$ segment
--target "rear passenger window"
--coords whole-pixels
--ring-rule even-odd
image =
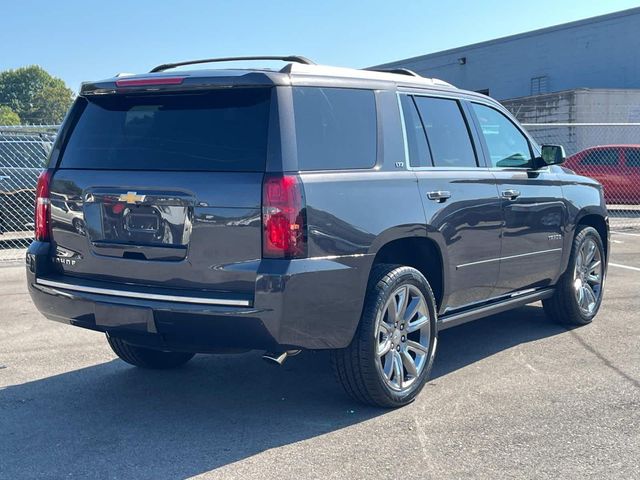
[[[477,167],[475,152],[471,142],[468,128],[458,101],[447,99],[416,96],[415,100],[425,129],[434,165],[442,167]]]
[[[401,101],[409,159],[410,166],[415,167],[421,167],[432,166],[431,158],[423,126],[412,97],[408,95],[400,95]]]
[[[293,98],[296,133],[298,164],[299,170],[321,170],[371,168],[376,163],[377,140],[377,131],[376,112],[374,92],[370,90],[308,87],[294,87]]]
[[[581,165],[602,166],[614,166],[618,164],[619,158],[619,151],[616,149],[599,149],[597,150],[593,150],[587,153],[582,160]]]

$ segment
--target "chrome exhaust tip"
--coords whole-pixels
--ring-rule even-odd
[[[262,357],[263,360],[269,364],[281,366],[286,360],[289,356],[293,356],[299,354],[301,350],[289,350],[291,351],[275,352],[265,352]]]

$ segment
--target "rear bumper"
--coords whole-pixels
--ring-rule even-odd
[[[49,243],[33,242],[27,253],[27,281],[32,300],[41,313],[49,319],[119,336],[140,345],[158,348],[203,352],[229,348],[271,350],[297,348],[312,349],[343,348],[349,344],[359,321],[372,257],[365,255],[325,259],[261,260],[253,297],[206,296],[186,297],[178,292],[162,293],[145,289],[87,281],[68,277],[56,277],[49,267]]]

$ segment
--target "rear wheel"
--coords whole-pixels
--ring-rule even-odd
[[[372,271],[362,316],[358,329],[349,347],[332,351],[332,361],[337,378],[350,396],[361,402],[380,407],[399,407],[410,403],[421,390],[428,379],[436,349],[437,339],[435,298],[427,281],[421,273],[414,268],[394,265],[378,265]]]
[[[588,226],[580,226],[574,239],[568,267],[558,284],[552,298],[543,301],[544,310],[550,318],[560,323],[575,325],[584,325],[590,323],[597,313],[601,305],[605,275],[605,255],[602,240],[597,230]]]
[[[107,334],[107,339],[110,346],[114,352],[119,358],[128,363],[135,366],[148,369],[169,369],[178,367],[189,361],[195,355],[192,353],[163,351],[145,348],[129,344],[125,341]]]

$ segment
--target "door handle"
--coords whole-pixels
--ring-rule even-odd
[[[451,197],[451,193],[448,191],[432,191],[427,193],[427,198],[431,200],[438,201],[436,202],[441,203],[445,201],[449,198]]]
[[[520,196],[521,195],[520,191],[512,189],[508,189],[501,192],[502,199],[503,198],[511,200],[514,200]]]

